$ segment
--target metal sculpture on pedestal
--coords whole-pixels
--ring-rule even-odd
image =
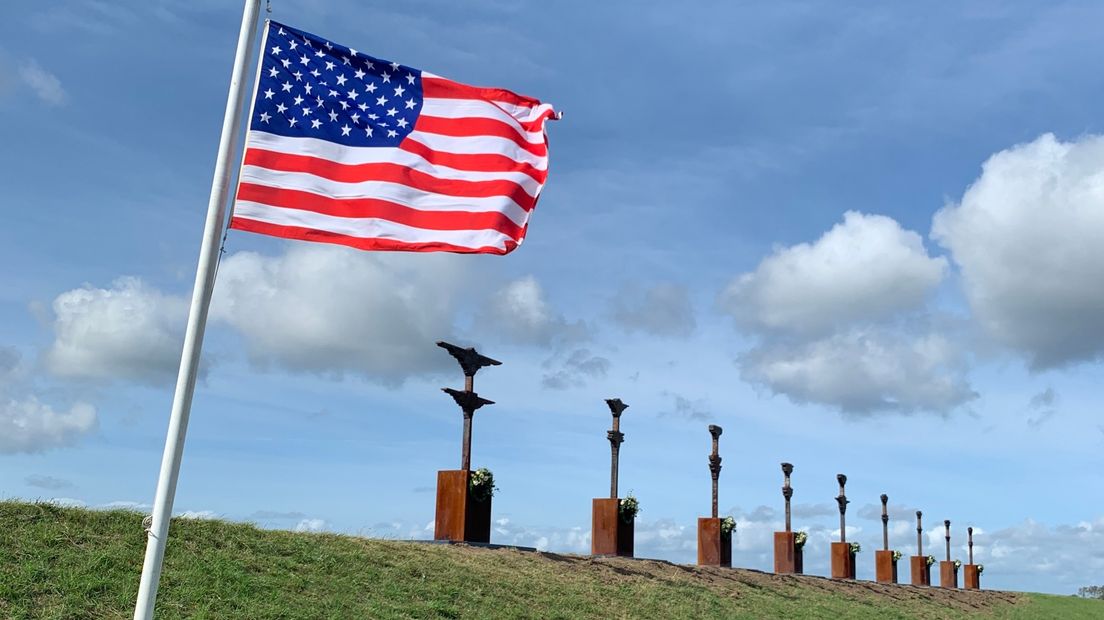
[[[435,529],[435,540],[441,540],[489,543],[491,500],[489,496],[482,498],[473,497],[470,492],[472,423],[475,411],[494,402],[479,396],[474,390],[474,376],[482,367],[498,365],[502,363],[480,354],[473,348],[465,348],[441,341],[435,344],[447,351],[458,361],[465,378],[464,390],[445,388],[441,389],[451,396],[463,412],[463,429],[460,470],[439,470],[436,504]]]
[[[795,573],[800,575],[803,571],[803,532],[801,540],[792,530],[791,519],[791,499],[793,495],[793,488],[791,484],[791,476],[794,469],[793,465],[787,462],[782,462],[781,467],[784,477],[782,489],[785,505],[785,531],[774,533],[774,572],[780,574]]]
[[[953,589],[958,587],[957,582],[957,568],[951,559],[950,548],[950,541],[951,537],[950,532],[951,520],[945,520],[945,560],[940,563],[940,586],[944,588],[949,588]]]
[[[708,461],[712,484],[712,493],[711,516],[698,518],[698,564],[706,566],[720,566],[727,567],[731,566],[731,531],[725,532],[719,517],[718,502],[718,485],[722,459],[719,454],[719,438],[723,432],[722,427],[715,425],[709,425],[708,429],[712,440],[712,449]]]
[[[836,498],[840,515],[840,541],[831,544],[831,577],[838,579],[855,579],[855,558],[850,546],[846,540],[846,524],[845,517],[847,505],[849,501],[846,496],[845,489],[847,478],[844,474],[837,474],[837,481],[839,485],[839,494]]]
[[[967,528],[968,536],[968,563],[965,567],[964,574],[964,589],[975,590],[980,589],[980,582],[981,566],[974,564],[973,547],[973,526]]]
[[[620,430],[620,417],[628,406],[617,397],[605,400],[612,415],[612,429],[606,432],[611,448],[611,477],[609,498],[595,498],[592,502],[592,555],[615,555],[629,557],[633,557],[634,516],[624,517],[621,510],[621,500],[618,495],[619,457],[619,449],[624,440],[624,435]]]
[[[883,493],[880,497],[881,505],[881,517],[883,533],[883,548],[875,552],[876,581],[880,583],[897,583],[897,564],[894,558],[894,552],[889,549],[888,540],[888,495]]]
[[[911,585],[926,586],[930,585],[930,568],[927,562],[927,557],[923,555],[922,548],[922,512],[917,509],[916,514],[917,525],[916,529],[917,533],[917,555],[910,557],[911,577]]]

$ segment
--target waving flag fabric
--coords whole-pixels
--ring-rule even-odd
[[[231,228],[288,238],[341,244],[367,250],[430,251],[506,254],[523,242],[530,217],[547,176],[548,153],[544,122],[557,116],[551,105],[501,89],[470,87],[410,67],[379,59],[276,22],[268,22]]]

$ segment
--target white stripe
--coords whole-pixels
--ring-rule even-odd
[[[525,140],[534,144],[546,144],[544,132],[540,131],[526,131],[514,117],[493,103],[482,100],[425,98],[423,104],[421,115],[430,117],[456,119],[465,118],[484,118],[499,121],[515,130]]]
[[[548,111],[554,111],[553,105],[545,103],[534,107],[523,106],[511,103],[499,101],[492,102],[497,105],[521,122],[531,122],[537,120],[543,114]]]
[[[524,226],[529,214],[512,199],[504,196],[486,197],[455,197],[420,190],[398,183],[379,181],[371,181],[348,183],[329,180],[309,173],[277,171],[251,165],[242,167],[241,182],[250,183],[283,189],[304,191],[325,197],[340,199],[354,199],[369,198],[383,200],[421,211],[497,212],[502,213],[519,226]]]
[[[366,239],[377,238],[386,239],[407,243],[424,243],[439,242],[467,248],[493,247],[504,250],[507,241],[517,241],[498,231],[481,229],[468,231],[430,230],[412,227],[386,220],[373,218],[343,218],[306,211],[276,207],[248,201],[238,201],[233,216],[278,225],[306,228]]]
[[[287,154],[308,156],[343,164],[393,163],[426,173],[440,179],[479,181],[491,181],[502,180],[516,183],[532,196],[539,195],[541,184],[526,173],[511,171],[494,172],[461,170],[432,164],[420,156],[400,149],[385,147],[367,147],[361,148],[347,147],[323,140],[304,137],[286,137],[261,131],[251,130],[248,135],[246,148],[257,148]]]
[[[535,155],[525,150],[509,139],[492,136],[458,137],[441,135],[415,130],[405,138],[422,144],[434,150],[454,154],[466,154],[485,155],[492,154],[504,156],[515,161],[527,163],[539,170],[545,170],[547,166],[547,157]]]

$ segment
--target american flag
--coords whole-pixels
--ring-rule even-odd
[[[262,44],[262,55],[231,228],[288,238],[342,244],[365,250],[431,251],[506,254],[523,242],[529,219],[547,176],[548,148],[544,126],[546,119],[558,117],[551,105],[505,90],[464,85],[393,62],[386,61],[269,20]]]

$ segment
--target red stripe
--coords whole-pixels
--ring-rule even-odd
[[[443,211],[422,211],[387,201],[372,198],[342,199],[333,198],[298,190],[276,188],[250,183],[240,183],[237,199],[276,207],[303,210],[337,217],[365,219],[369,218],[380,219],[415,228],[430,230],[494,230],[514,239],[521,239],[524,234],[524,227],[516,224],[502,213],[495,212]]]
[[[482,198],[503,196],[511,199],[526,211],[531,211],[537,199],[530,195],[519,184],[506,180],[478,181],[443,179],[397,164],[385,163],[343,164],[305,155],[296,155],[261,149],[252,148],[246,151],[244,163],[272,170],[307,173],[333,181],[351,183],[370,181],[392,182],[429,192],[456,197]]]
[[[391,239],[354,237],[315,229],[278,225],[234,216],[229,227],[234,229],[286,238],[343,245],[363,250],[382,251],[435,252],[474,253],[504,255],[517,248],[518,244],[507,240],[505,250],[491,246],[471,248],[438,242],[406,243]]]
[[[534,108],[542,104],[539,100],[517,94],[505,89],[477,87],[463,84],[439,77],[422,77],[423,96],[429,98],[480,99],[505,102],[524,107]]]
[[[473,117],[455,119],[420,115],[416,121],[414,130],[455,137],[469,137],[492,136],[511,140],[520,148],[538,157],[546,157],[548,153],[547,145],[531,143],[518,134],[517,130],[502,122],[494,119]]]
[[[489,154],[456,154],[435,150],[409,137],[399,143],[397,148],[420,156],[431,164],[462,170],[489,172],[520,172],[528,175],[539,183],[543,184],[547,176],[547,172],[536,168],[530,164],[523,162],[519,162],[503,155]]]

